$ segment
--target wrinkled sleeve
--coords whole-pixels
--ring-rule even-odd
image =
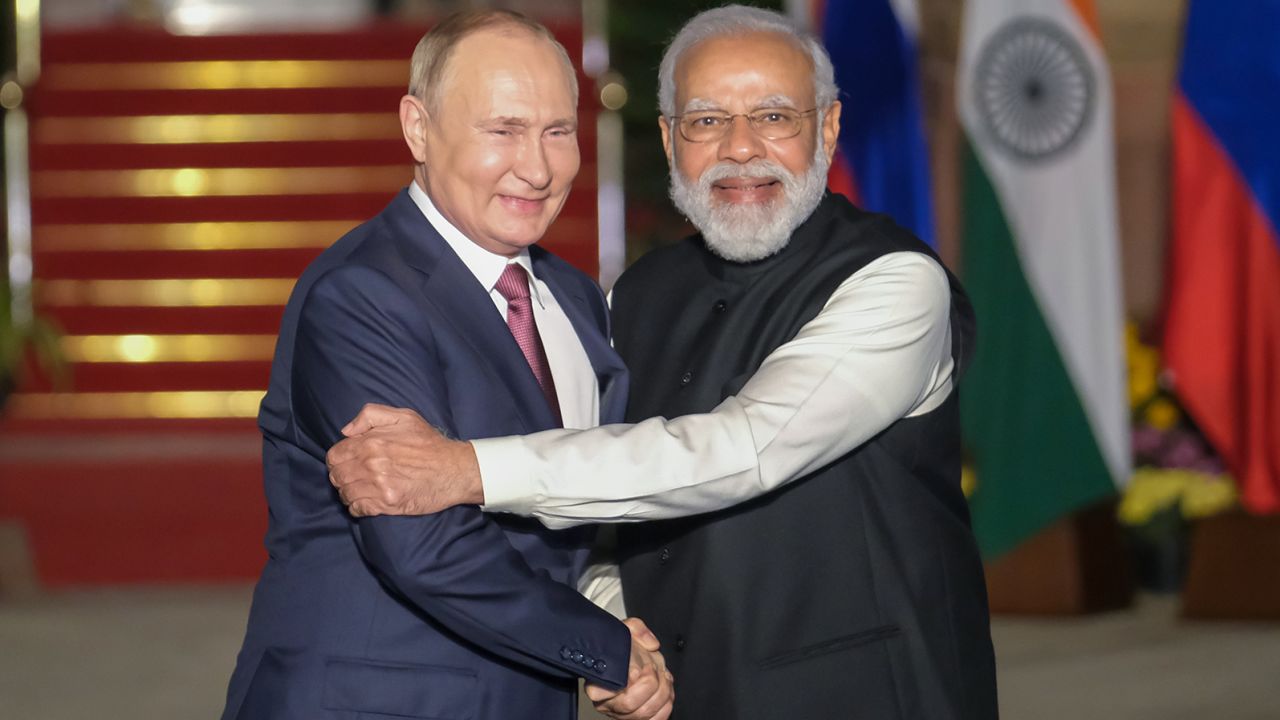
[[[839,284],[821,311],[790,340],[772,352],[742,389],[708,413],[606,426],[582,431],[555,430],[524,436],[473,441],[482,474],[487,510],[537,517],[547,526],[559,528],[585,523],[641,521],[685,516],[723,509],[771,491],[846,454],[904,416],[931,411],[951,392],[950,286],[944,270],[930,257],[905,251],[881,257]]]

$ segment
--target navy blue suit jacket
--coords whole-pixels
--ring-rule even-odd
[[[553,427],[554,419],[529,367],[492,300],[404,191],[381,213],[328,248],[301,276],[287,305],[259,423],[264,436],[264,483],[270,515],[266,544],[270,557],[256,588],[244,643],[229,688],[223,718],[298,720],[322,718],[407,717],[443,720],[574,717],[577,676],[613,689],[625,684],[631,638],[625,626],[579,595],[573,585],[585,564],[591,531],[550,532],[531,520],[482,514],[475,506],[459,506],[431,516],[352,519],[328,481],[325,454],[340,437],[340,430],[368,401],[415,409],[428,421],[462,439],[528,433]],[[602,422],[620,422],[626,402],[626,369],[608,344],[608,310],[596,284],[554,256],[533,247],[533,270],[551,289],[574,327],[599,378]]]

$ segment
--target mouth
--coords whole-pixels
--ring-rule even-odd
[[[713,195],[735,203],[744,203],[763,202],[773,198],[782,190],[782,184],[779,179],[772,177],[732,177],[713,181],[711,187]]]
[[[509,210],[518,214],[539,214],[543,209],[547,201],[548,197],[540,197],[530,198],[507,195],[498,195],[498,199],[501,204]]]

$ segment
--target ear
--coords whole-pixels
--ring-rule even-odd
[[[670,123],[665,116],[660,115],[658,119],[665,155],[668,160],[671,171],[676,171],[673,164],[674,160],[672,144],[673,141]]]
[[[837,146],[840,125],[841,103],[835,100],[824,114],[822,128],[823,146],[829,164],[832,160]]]
[[[423,102],[418,98],[411,95],[406,95],[400,99],[399,116],[403,135],[407,145],[415,161],[420,164],[426,162],[426,133],[429,117]]]

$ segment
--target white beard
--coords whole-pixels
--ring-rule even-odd
[[[676,167],[673,155],[669,194],[675,205],[701,233],[709,249],[726,260],[743,263],[758,261],[777,253],[785,247],[795,229],[812,214],[824,195],[830,163],[819,142],[809,169],[797,177],[778,163],[758,158],[745,164],[722,162],[708,169],[692,184]],[[775,177],[783,184],[783,195],[768,202],[737,204],[716,202],[712,196],[712,184],[720,180],[744,177]]]

